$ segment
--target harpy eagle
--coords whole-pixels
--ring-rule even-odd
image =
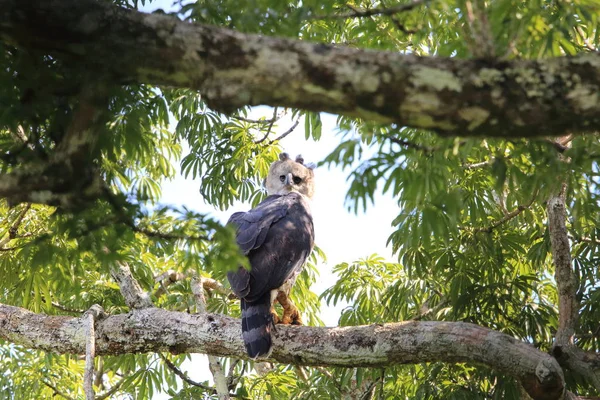
[[[311,252],[314,245],[314,228],[309,202],[314,192],[314,177],[313,166],[305,166],[300,155],[294,161],[285,153],[281,153],[278,160],[271,165],[265,183],[268,197],[249,212],[235,212],[227,222],[237,227],[236,240],[243,253],[249,258],[250,270],[239,267],[237,271],[228,273],[228,279],[234,292],[241,300],[242,335],[248,355],[252,358],[269,355],[271,350],[271,331],[276,317],[271,312],[271,307],[281,290],[287,295]],[[294,306],[291,317],[292,322],[299,323],[300,318]],[[289,319],[284,316],[284,322]]]

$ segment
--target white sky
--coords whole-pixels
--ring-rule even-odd
[[[396,202],[389,196],[378,195],[375,199],[375,205],[368,207],[366,212],[356,215],[346,210],[345,198],[348,187],[347,177],[350,171],[343,171],[337,168],[330,169],[323,167],[315,170],[316,184],[316,192],[312,204],[312,209],[315,227],[316,244],[324,251],[327,257],[327,263],[318,266],[320,277],[311,290],[319,295],[334,283],[336,278],[331,272],[332,267],[341,262],[350,262],[376,253],[392,260],[391,252],[385,245],[388,237],[392,232],[391,222],[398,213]],[[210,215],[224,223],[234,211],[248,211],[249,206],[241,203],[235,205],[225,212],[217,210],[206,204],[199,193],[200,181],[179,177],[163,185],[163,195],[160,203],[173,205],[178,207],[185,206],[190,209]],[[321,114],[323,124],[321,141],[317,142],[305,140],[303,123],[297,126],[294,132],[281,141],[282,148],[292,156],[302,154],[307,162],[320,162],[335,148],[339,141],[336,136],[335,115]],[[206,356],[194,356],[189,363],[184,363],[183,368],[192,379],[200,381],[213,378],[208,371]],[[322,303],[320,316],[326,326],[336,326],[343,306],[329,307]],[[160,8],[170,11],[172,0],[157,0],[141,9],[150,11]],[[263,116],[271,119],[272,109],[268,107],[258,107],[252,112],[251,118]],[[287,118],[278,125],[273,127],[274,137],[286,131],[293,124]],[[155,400],[168,399],[164,393],[154,396]]]

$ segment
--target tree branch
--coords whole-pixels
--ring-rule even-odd
[[[277,119],[277,115],[278,107],[274,107],[273,114],[273,115],[268,126],[267,130],[265,134],[261,139],[257,140],[254,141],[255,144],[259,144],[263,142],[267,139],[271,132],[274,124]]]
[[[550,198],[547,204],[548,224],[550,234],[551,246],[555,269],[555,278],[558,294],[559,321],[552,352],[560,364],[570,369],[583,377],[600,390],[600,365],[597,361],[597,355],[593,356],[578,348],[574,343],[574,337],[578,324],[578,319],[580,306],[577,297],[578,282],[572,267],[571,251],[568,233],[566,226],[567,217],[565,200],[566,194],[566,184],[563,184],[561,192]]]
[[[101,84],[95,83],[88,83],[82,88],[78,98],[78,105],[65,132],[61,132],[62,136],[48,160],[34,160],[10,173],[0,175],[0,197],[6,198],[10,205],[23,202],[40,203],[68,208],[75,208],[83,202],[97,199],[101,193],[100,177],[93,160],[92,156],[98,136],[97,128],[101,123],[107,109],[109,97],[105,81]]]
[[[41,381],[42,383],[53,391],[55,396],[60,396],[65,399],[70,400],[74,400],[76,399],[70,396],[69,396],[61,391],[49,382],[43,379]]]
[[[7,250],[3,247],[13,239],[18,238],[18,230],[25,216],[30,209],[32,204],[27,203],[21,212],[13,222],[7,231],[8,235],[4,238],[0,240],[0,250]]]
[[[160,357],[168,368],[176,375],[185,382],[192,386],[199,387],[211,393],[216,393],[216,390],[213,388],[203,384],[195,381],[190,378],[180,369],[171,361],[164,355],[160,354]]]
[[[490,233],[496,228],[514,218],[530,207],[534,202],[537,196],[537,192],[529,202],[523,205],[519,205],[518,207],[490,225],[486,227],[479,227],[472,230],[475,232],[483,232]]]
[[[168,286],[178,281],[188,278],[190,274],[185,274],[172,270],[168,270],[153,279],[161,285],[154,293],[154,297],[158,297],[164,294],[167,290]],[[231,299],[237,299],[238,297],[230,290],[223,286],[223,284],[216,280],[210,278],[202,277],[202,284],[205,291],[213,291],[224,296],[226,296]]]
[[[111,273],[112,277],[119,285],[121,293],[123,296],[127,305],[131,309],[140,309],[154,307],[148,293],[144,292],[137,281],[133,276],[129,267],[126,263],[119,263],[112,268]]]
[[[564,380],[561,367],[551,356],[505,334],[472,324],[459,322],[413,321],[403,323],[337,328],[279,326],[274,334],[272,360],[299,365],[382,367],[392,365],[438,361],[449,362],[472,362],[486,365],[518,379],[534,399],[561,399],[564,389]],[[247,358],[242,340],[239,319],[211,313],[193,315],[154,308],[147,308],[105,318],[96,323],[96,349],[98,355],[146,352],[171,352],[176,353],[193,352],[240,358]],[[9,305],[0,305],[0,338],[29,347],[53,352],[82,354],[85,350],[85,336],[77,333],[85,330],[85,319],[62,316],[47,316]]]
[[[349,5],[346,5],[353,10],[351,12],[316,16],[309,18],[313,20],[342,19],[356,18],[369,17],[377,15],[381,15],[392,16],[399,13],[409,11],[417,7],[430,1],[431,0],[415,0],[410,3],[395,5],[397,6],[379,8],[363,9]]]
[[[444,135],[521,137],[542,135],[557,136],[566,132],[588,132],[600,129],[600,60],[599,53],[585,53],[577,56],[535,60],[476,60],[428,57],[317,44],[296,40],[241,33],[219,27],[183,22],[172,16],[142,13],[91,0],[34,1],[0,0],[0,36],[3,40],[25,48],[41,50],[99,73],[118,83],[145,83],[198,90],[211,108],[227,112],[242,106],[262,104],[336,113],[364,118],[372,121],[433,130]],[[4,180],[0,179],[0,195],[3,191]]]
[[[94,370],[95,348],[95,322],[104,315],[104,311],[100,305],[94,305],[85,313],[83,317],[86,321],[86,336],[85,365],[85,369],[83,381],[84,391],[87,400],[95,400],[95,394],[93,386],[94,380]]]
[[[221,364],[217,356],[207,355],[209,364],[209,369],[212,373],[215,384],[216,392],[219,400],[228,400],[230,399],[226,376],[225,375]],[[194,297],[198,313],[206,313],[206,301],[204,293],[203,277],[193,277],[191,281],[191,287]]]
[[[299,123],[299,118],[296,119],[296,120],[289,129],[284,132],[280,135],[269,142],[269,145],[286,137],[291,133],[292,133]]]
[[[391,142],[407,148],[411,148],[417,150],[422,151],[427,154],[429,154],[433,152],[438,149],[432,147],[426,146],[411,142],[407,140],[394,137],[388,137]]]

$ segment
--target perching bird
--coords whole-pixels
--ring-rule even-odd
[[[314,227],[309,202],[314,192],[314,177],[313,166],[305,166],[300,155],[294,161],[285,153],[281,153],[280,160],[271,164],[265,184],[269,196],[253,209],[247,212],[236,212],[230,218],[228,223],[237,226],[236,241],[243,253],[248,257],[251,268],[249,271],[241,267],[235,272],[228,272],[228,279],[234,292],[241,299],[242,321],[242,335],[248,355],[252,358],[269,355],[271,350],[271,330],[275,321],[271,311],[272,305],[280,289],[287,294],[310,254],[314,244]],[[297,313],[291,318],[297,323],[299,319]]]

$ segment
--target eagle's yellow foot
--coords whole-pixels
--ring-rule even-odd
[[[284,324],[303,325],[302,320],[299,311],[284,292],[279,292],[276,300],[280,303],[283,308],[283,314],[280,323]]]

